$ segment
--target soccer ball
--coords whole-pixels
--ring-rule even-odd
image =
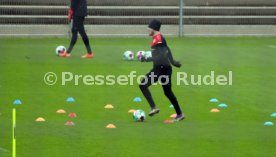
[[[63,46],[58,46],[56,49],[56,55],[60,56],[58,55],[65,52],[66,52],[66,48]]]
[[[144,57],[145,57],[145,51],[138,51],[136,55],[137,59],[140,60]]]
[[[141,122],[145,120],[146,116],[145,112],[144,111],[139,109],[140,110],[136,110],[133,114],[133,119],[136,121],[141,121]]]
[[[147,59],[152,57],[152,52],[150,51],[146,51],[145,54],[145,58]]]
[[[133,60],[134,58],[134,53],[131,51],[125,51],[123,55],[123,59],[129,61]]]

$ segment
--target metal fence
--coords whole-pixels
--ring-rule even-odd
[[[266,36],[276,36],[276,0],[208,0],[113,0],[88,0],[88,16],[85,22],[87,33],[92,36],[142,36],[146,35],[146,29],[148,22],[152,19],[158,19],[163,22],[162,31],[165,35],[177,36]],[[67,15],[68,7],[68,0],[49,0],[45,1],[37,0],[0,0],[0,36],[63,36],[67,35],[68,29]]]

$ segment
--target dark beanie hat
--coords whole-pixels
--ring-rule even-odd
[[[148,27],[153,29],[154,30],[159,31],[161,27],[161,22],[158,20],[153,20],[149,23]]]

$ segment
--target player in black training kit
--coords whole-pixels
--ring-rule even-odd
[[[142,62],[147,61],[152,61],[153,63],[153,68],[149,73],[145,75],[145,78],[144,78],[139,86],[143,94],[147,100],[150,105],[151,109],[149,116],[152,116],[158,113],[159,113],[160,110],[156,108],[156,106],[153,100],[150,92],[148,88],[148,87],[159,80],[162,84],[163,89],[166,96],[170,101],[174,108],[177,114],[175,121],[179,121],[184,119],[185,117],[181,110],[177,100],[171,89],[171,82],[172,68],[171,64],[176,67],[181,67],[181,64],[173,59],[172,53],[167,45],[165,38],[162,36],[160,32],[161,22],[157,20],[152,20],[149,24],[150,36],[152,36],[153,40],[151,45],[152,51],[152,56],[151,58],[147,58],[143,57],[141,60]]]
[[[69,48],[68,48],[67,52],[60,54],[60,56],[65,57],[69,57],[71,56],[71,52],[76,42],[78,37],[78,33],[80,33],[87,50],[87,54],[83,55],[82,58],[93,58],[94,55],[93,55],[89,42],[89,40],[84,28],[84,22],[85,18],[87,15],[87,0],[71,0],[71,4],[70,8],[68,12],[68,19],[70,23],[73,18],[72,35],[72,36]]]

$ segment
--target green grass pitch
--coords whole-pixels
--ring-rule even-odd
[[[255,38],[245,37],[243,38],[167,38],[168,43],[176,59],[181,61],[183,66],[179,69],[174,68],[173,80],[173,89],[187,118],[179,123],[167,124],[162,122],[175,112],[169,107],[170,103],[163,94],[161,86],[154,86],[150,88],[157,105],[162,111],[154,117],[147,117],[145,122],[141,123],[134,122],[131,115],[126,112],[130,109],[141,109],[148,112],[149,106],[143,97],[136,82],[133,86],[106,85],[102,86],[93,85],[89,86],[82,84],[76,86],[71,82],[62,87],[58,79],[59,85],[49,86],[43,82],[44,73],[51,71],[60,74],[63,70],[81,75],[112,74],[116,75],[127,74],[133,70],[137,71],[137,75],[144,74],[149,71],[152,65],[151,63],[129,62],[122,60],[122,55],[125,50],[149,50],[150,38],[91,38],[91,42],[95,55],[94,59],[81,59],[80,56],[86,52],[80,38],[73,52],[73,56],[69,58],[60,58],[55,55],[55,48],[59,45],[67,45],[70,40],[57,38],[11,39],[0,39],[0,157],[10,157],[12,152],[12,108],[17,107],[17,127],[16,131],[17,145],[17,157],[24,157],[125,157],[129,156],[140,157],[167,156],[182,157],[242,157],[246,156],[255,157],[271,157],[276,156],[276,126],[264,126],[264,121],[271,121],[276,123],[276,118],[270,117],[271,113],[276,112],[276,70],[276,38]],[[219,74],[226,74],[229,70],[233,71],[233,86],[176,86],[176,72],[184,71],[190,74],[209,74],[212,70]],[[59,115],[54,112],[61,108],[77,114],[77,118],[71,119],[77,124],[73,126],[64,126],[65,121],[72,120],[66,115]],[[218,103],[210,103],[208,99],[216,98],[230,106],[226,109],[221,109],[221,113],[209,113],[211,109],[216,107]],[[141,103],[135,103],[131,100],[138,95],[144,99]],[[105,126],[110,123],[116,124],[117,129],[106,129]],[[44,117],[47,121],[43,123],[35,122],[36,117]],[[16,106],[12,104],[15,99],[20,99],[23,104]],[[115,108],[111,110],[104,109],[105,104],[112,104]],[[66,102],[66,97],[75,97],[75,103]]]

